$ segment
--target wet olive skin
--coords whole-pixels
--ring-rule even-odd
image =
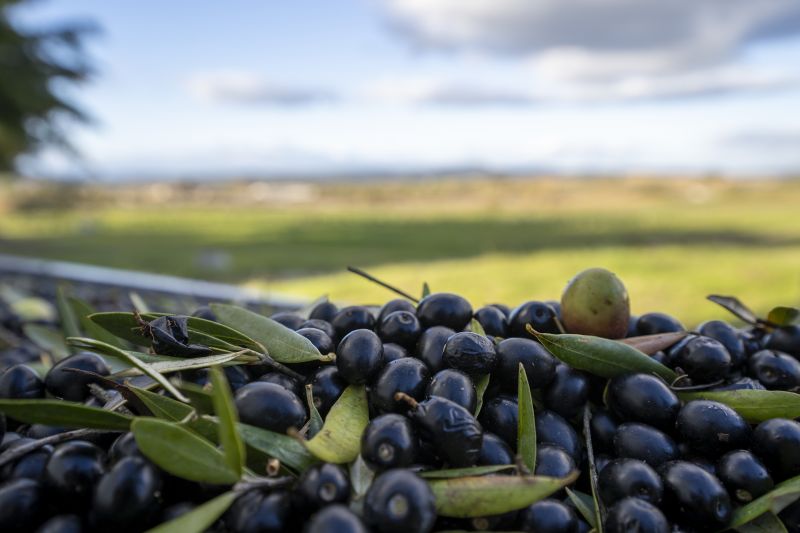
[[[375,319],[368,308],[361,306],[349,306],[340,310],[334,318],[330,321],[339,339],[343,339],[348,334],[353,331],[360,329],[365,329],[372,330],[375,325]]]
[[[132,432],[127,432],[120,435],[114,442],[109,449],[108,454],[109,459],[112,464],[126,457],[144,457],[141,453],[136,443],[135,438]]]
[[[608,386],[606,399],[609,409],[621,419],[625,421],[646,423],[657,428],[667,431],[671,430],[681,407],[681,403],[677,396],[663,381],[652,375],[644,374],[625,374],[611,379]]]
[[[500,383],[504,388],[510,392],[516,393],[518,381],[518,369],[521,362],[526,372],[530,387],[534,389],[543,388],[550,384],[555,377],[556,367],[556,360],[541,344],[530,339],[515,338],[502,340],[496,347],[497,355],[497,365],[491,379]]]
[[[767,465],[776,481],[782,480],[800,474],[800,423],[793,420],[777,418],[764,421],[757,426],[753,434],[753,450]]]
[[[316,371],[310,381],[315,405],[321,416],[325,417],[335,402],[341,395],[347,386],[347,382],[341,377],[338,369],[334,366],[325,366]]]
[[[732,363],[734,367],[740,366],[746,361],[747,355],[743,341],[735,328],[729,324],[720,320],[710,320],[698,326],[697,331],[703,336],[712,338],[720,342],[726,348],[732,359]]]
[[[299,398],[305,398],[305,389],[302,383],[287,375],[279,372],[268,372],[258,377],[258,382],[272,383],[276,384],[294,393]]]
[[[395,393],[402,392],[419,401],[423,400],[430,380],[429,371],[423,362],[414,358],[407,357],[388,363],[380,372],[371,389],[370,398],[373,405],[380,413],[395,412],[401,413],[408,411],[408,405],[402,401],[395,400]]]
[[[629,533],[633,531],[640,533],[670,533],[669,523],[659,508],[646,501],[636,498],[626,498],[619,501],[608,510],[604,531],[611,533]]]
[[[582,447],[581,440],[574,428],[562,417],[554,412],[547,410],[540,410],[536,412],[535,421],[537,441],[543,444],[549,444],[560,447],[566,451],[577,464],[581,461],[582,455]]]
[[[394,343],[383,343],[384,359],[384,363],[387,364],[392,361],[410,356],[406,349],[399,345]]]
[[[73,369],[88,371],[105,376],[110,374],[110,370],[102,357],[94,353],[84,352],[67,357],[55,364],[48,372],[45,379],[45,386],[52,395],[69,401],[80,402],[90,396],[88,385],[97,381],[94,377],[68,370]]]
[[[417,345],[416,356],[426,364],[432,373],[436,373],[444,368],[443,352],[445,344],[448,338],[456,333],[455,331],[449,328],[441,326],[434,326],[424,331],[420,337]]]
[[[338,308],[335,304],[326,301],[318,304],[309,312],[309,319],[319,320],[323,320],[330,323],[338,313]]]
[[[610,452],[614,450],[614,438],[619,424],[612,414],[604,409],[598,409],[592,415],[590,426],[595,453],[600,452]]]
[[[570,455],[560,447],[544,444],[537,447],[537,459],[535,471],[535,475],[561,478],[569,475],[576,470],[576,464]]]
[[[275,383],[259,382],[252,382],[239,389],[235,396],[235,403],[240,419],[243,423],[252,425],[283,434],[290,428],[300,429],[304,424],[307,418],[306,408],[299,398],[292,392]]]
[[[497,355],[494,344],[488,337],[471,332],[462,332],[452,335],[446,342],[443,349],[443,360],[448,367],[457,369],[470,375],[483,375],[491,373],[497,363]]]
[[[510,447],[498,436],[488,432],[484,432],[478,463],[480,465],[505,465],[514,463],[514,455]]]
[[[642,461],[634,459],[615,459],[608,463],[598,475],[598,485],[600,495],[606,506],[610,507],[618,501],[628,497],[639,498],[655,505],[659,504],[663,495],[663,484],[658,474],[652,468]]]
[[[418,437],[408,417],[397,414],[385,414],[372,419],[368,424],[362,436],[361,443],[361,455],[366,463],[376,471],[407,467],[415,463],[419,454],[418,443]]]
[[[366,528],[357,515],[352,512],[346,505],[338,504],[334,504],[326,507],[315,514],[311,518],[304,528],[304,533],[368,533]]]
[[[414,313],[409,311],[395,311],[385,316],[379,323],[378,330],[378,334],[384,343],[393,343],[398,344],[406,348],[411,348],[415,345],[422,331],[419,321]]]
[[[771,333],[767,339],[764,347],[768,349],[780,351],[791,355],[795,357],[800,357],[800,325],[791,325],[786,327],[777,328]]]
[[[748,361],[749,374],[770,390],[792,390],[800,385],[800,361],[787,354],[771,350],[761,350],[752,355]]]
[[[226,513],[224,519],[230,531],[237,533],[277,533],[290,530],[291,497],[288,493],[281,491],[267,492],[256,490],[245,493],[236,500]]]
[[[545,390],[543,397],[545,407],[568,419],[573,419],[582,413],[589,396],[590,384],[586,374],[578,370],[573,369],[567,365],[559,364],[556,368],[554,379]]]
[[[157,469],[144,459],[136,457],[127,457],[116,463],[99,481],[95,489],[91,512],[91,520],[96,527],[112,529],[116,531],[137,531],[145,528],[159,509],[157,496],[161,483],[160,475]]]
[[[308,339],[320,353],[324,355],[329,354],[335,351],[335,345],[330,335],[318,328],[312,328],[302,327],[296,331],[296,333]]]
[[[12,533],[23,533],[31,531],[46,517],[45,511],[47,506],[45,491],[38,482],[28,479],[18,479],[0,486],[0,531]]]
[[[43,479],[49,493],[55,495],[60,505],[71,511],[77,508],[84,508],[90,504],[94,487],[105,471],[105,455],[102,449],[86,441],[71,441],[56,446],[45,467]]]
[[[479,420],[485,430],[490,432],[501,438],[512,450],[516,450],[517,438],[518,414],[518,404],[514,399],[503,396],[499,396],[490,399],[483,404],[481,411],[479,415]]]
[[[439,396],[450,400],[460,405],[469,411],[474,413],[477,402],[477,394],[472,380],[464,373],[454,369],[444,369],[435,374],[428,385],[426,392],[427,396]]]
[[[554,499],[543,499],[527,507],[520,512],[519,519],[519,523],[522,530],[546,533],[572,533],[577,531],[578,523],[579,522],[576,514],[570,507],[559,501]]]
[[[750,428],[746,421],[735,411],[726,405],[716,402],[705,400],[694,400],[686,403],[681,409],[676,420],[676,429],[681,441],[689,446],[697,454],[717,457],[721,454],[734,449],[748,447],[751,434]]]
[[[541,333],[560,333],[555,319],[557,315],[555,310],[552,306],[540,301],[528,301],[515,308],[510,314],[508,318],[508,327],[510,336],[515,337],[533,339],[533,335],[528,331],[526,326],[530,324],[535,330]]]
[[[506,315],[499,309],[495,306],[490,305],[481,308],[476,311],[473,318],[479,322],[488,336],[499,337],[504,338],[508,336],[508,325]]]
[[[663,313],[655,312],[642,314],[636,322],[636,335],[646,335],[684,331],[684,326],[675,318]]]
[[[615,449],[617,456],[642,460],[652,467],[655,468],[668,461],[677,459],[680,454],[677,446],[673,439],[666,434],[655,428],[641,423],[628,422],[620,425],[617,430],[614,440]]]
[[[53,446],[47,445],[29,453],[13,462],[3,465],[0,469],[0,480],[5,481],[16,479],[26,478],[36,480],[41,479],[44,469],[49,458],[53,451]],[[31,443],[34,440],[30,438],[19,438],[0,448],[0,453]]]
[[[775,484],[763,463],[748,450],[736,450],[724,455],[717,464],[717,471],[718,477],[723,483],[732,497],[741,503],[747,503],[771,490]]]
[[[417,306],[416,314],[423,328],[429,328],[435,326],[443,326],[458,331],[464,330],[472,317],[473,311],[468,301],[459,295],[448,293],[433,293],[422,299]]]
[[[341,466],[329,463],[324,463],[311,466],[301,476],[297,483],[295,490],[302,506],[315,509],[334,503],[343,503],[347,501],[350,495],[351,486],[347,473]]]
[[[659,469],[664,484],[666,509],[670,509],[669,516],[680,517],[691,526],[712,528],[725,526],[730,520],[732,513],[732,506],[728,493],[718,479],[697,465],[683,461],[671,461],[662,465]]]
[[[380,324],[386,316],[394,312],[400,311],[404,311],[416,314],[416,306],[411,301],[404,298],[399,298],[390,300],[381,307],[377,317],[376,323]]]
[[[304,329],[317,329],[323,332],[332,340],[336,338],[336,334],[335,330],[329,321],[318,319],[314,319],[312,318],[305,321],[297,331],[299,332]]]
[[[373,380],[384,365],[383,346],[380,337],[371,330],[363,329],[357,329],[344,336],[340,342],[336,352],[336,365],[342,378],[352,385],[364,384]]]
[[[45,397],[45,387],[43,382],[35,371],[27,365],[17,364],[6,369],[0,376],[0,398],[11,399],[39,399]]]
[[[727,376],[732,366],[732,359],[726,348],[719,342],[708,337],[698,337],[689,341],[678,354],[676,363],[684,370],[695,383],[711,383]]]
[[[425,533],[431,531],[436,519],[436,513],[433,494],[425,481],[408,470],[389,470],[377,476],[368,490],[364,502],[364,520],[371,528],[380,533],[406,533],[410,531]]]
[[[418,428],[421,438],[433,446],[437,453],[441,457],[452,467],[464,467],[473,466],[477,463],[480,453],[482,442],[483,429],[480,424],[471,413],[459,405],[446,399],[434,396],[418,404],[411,412],[411,416]]]

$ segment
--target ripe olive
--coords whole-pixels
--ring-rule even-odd
[[[383,343],[384,363],[387,364],[392,361],[410,356],[406,348],[394,343]]]
[[[767,338],[764,347],[768,349],[784,352],[795,357],[800,357],[800,325],[790,325],[775,329]]]
[[[536,389],[545,387],[551,383],[555,376],[556,366],[556,360],[541,344],[530,339],[514,338],[501,341],[496,347],[497,355],[497,365],[492,375],[492,381],[496,380],[508,391],[516,393],[518,385],[518,373],[519,363],[523,365],[531,388]]]
[[[372,330],[375,325],[375,319],[369,309],[363,306],[352,306],[341,309],[331,321],[331,323],[334,328],[339,339],[343,339],[348,333],[360,329],[365,329]]]
[[[409,470],[393,469],[378,475],[369,488],[364,501],[364,521],[378,533],[406,533],[410,531],[426,533],[432,530],[436,517],[436,512],[433,493],[425,481]]]
[[[448,338],[443,349],[443,358],[446,365],[464,372],[470,375],[482,375],[491,373],[495,366],[497,359],[494,343],[488,337],[472,332],[459,332]]]
[[[5,464],[0,469],[0,480],[5,481],[16,479],[26,478],[36,480],[41,479],[43,473],[46,465],[53,451],[52,445],[46,445],[30,452],[15,461]],[[0,447],[0,453],[12,450],[21,446],[30,444],[34,440],[30,438],[18,438]]]
[[[424,331],[421,335],[417,344],[416,354],[418,358],[424,362],[432,373],[442,370],[445,366],[443,358],[443,352],[445,344],[449,337],[455,334],[455,330],[442,326],[434,326]]]
[[[146,528],[151,519],[158,511],[158,493],[161,483],[159,471],[147,461],[138,457],[126,457],[117,462],[99,481],[95,489],[91,512],[92,521],[97,528],[118,531],[140,531]]]
[[[243,423],[252,425],[283,434],[290,428],[300,429],[304,425],[307,418],[306,408],[299,398],[292,392],[275,383],[259,382],[252,382],[236,391],[235,402],[240,419]]]
[[[450,400],[462,406],[470,412],[474,412],[476,407],[477,400],[477,396],[475,388],[471,379],[464,373],[454,369],[444,369],[435,374],[428,385],[426,392],[427,396],[439,396]]]
[[[604,531],[611,533],[670,533],[669,523],[659,508],[649,502],[636,498],[626,498],[619,501],[608,510]]]
[[[767,465],[776,480],[782,480],[800,474],[800,423],[793,420],[777,418],[764,421],[757,426],[753,434],[753,449]]]
[[[448,293],[433,293],[422,299],[417,306],[416,313],[421,325],[425,328],[436,326],[443,326],[458,331],[464,330],[472,317],[473,311],[468,301],[459,295]]]
[[[379,471],[410,466],[416,462],[418,454],[418,438],[410,421],[407,417],[397,414],[385,414],[372,419],[365,429],[361,439],[361,455],[365,462],[372,468]]]
[[[732,366],[732,359],[726,348],[718,341],[708,337],[698,337],[689,341],[678,354],[676,364],[682,368],[695,383],[711,383],[727,376]]]
[[[675,422],[681,403],[675,393],[661,380],[652,374],[625,374],[611,379],[608,385],[606,400],[611,411],[624,421],[643,422],[663,430],[671,430]]]
[[[482,307],[475,312],[474,317],[481,325],[488,336],[505,338],[508,334],[508,325],[506,315],[498,307],[489,305]]]
[[[543,499],[527,507],[520,512],[519,519],[520,528],[524,531],[547,533],[576,533],[579,521],[575,513],[572,508],[557,500],[553,499]]]
[[[419,321],[414,313],[409,311],[396,311],[386,315],[378,325],[378,333],[381,339],[385,343],[396,343],[406,348],[410,348],[414,347],[422,330]]]
[[[408,408],[407,403],[395,399],[396,393],[402,392],[418,401],[424,400],[430,379],[429,371],[423,362],[415,358],[406,357],[389,363],[381,370],[371,389],[370,399],[379,412],[406,412]]]
[[[384,365],[383,346],[380,338],[373,331],[366,329],[357,329],[345,335],[340,342],[337,351],[336,363],[340,376],[349,383],[355,385],[363,384],[372,381]]]
[[[345,505],[339,504],[333,504],[322,509],[311,517],[304,529],[304,533],[368,533],[367,529],[362,522],[360,518]]]
[[[720,342],[726,348],[732,359],[732,363],[734,367],[738,367],[746,361],[747,356],[744,343],[738,331],[732,325],[720,320],[710,320],[698,326],[697,331],[703,336],[712,338]]]
[[[478,463],[480,465],[505,465],[514,463],[514,455],[510,447],[506,444],[504,440],[492,433],[484,432]]]
[[[582,413],[588,398],[590,385],[586,374],[563,364],[557,364],[554,380],[545,389],[543,397],[545,407],[568,419],[572,419]]]
[[[718,476],[734,499],[742,503],[747,503],[771,490],[774,484],[770,475],[763,463],[748,450],[735,450],[724,455],[719,461],[717,467]]]
[[[637,335],[646,335],[684,331],[684,326],[675,318],[663,313],[657,312],[652,312],[641,315],[636,322],[636,331]]]
[[[110,370],[104,359],[99,355],[89,352],[82,352],[61,360],[52,367],[48,372],[45,379],[45,386],[51,394],[69,401],[80,402],[90,396],[89,384],[98,382],[95,377],[71,370],[78,370],[87,371],[104,376],[110,374]]]
[[[720,528],[728,524],[732,514],[732,506],[729,495],[719,480],[697,465],[684,461],[670,461],[662,465],[659,469],[664,484],[666,508],[671,510],[670,516],[679,517],[679,520],[695,527]]]
[[[679,457],[678,447],[670,436],[651,426],[641,423],[629,422],[619,425],[614,440],[615,450],[618,457],[638,459],[655,468],[668,461],[674,460]]]
[[[274,383],[294,393],[299,398],[305,398],[305,389],[302,383],[292,377],[280,372],[268,372],[258,377],[258,382]]]
[[[706,400],[694,400],[686,403],[677,415],[676,428],[682,442],[687,444],[697,454],[717,457],[721,454],[733,449],[748,447],[751,433],[749,425],[739,414],[727,405],[717,402]]]
[[[328,463],[322,463],[311,466],[303,473],[298,481],[295,489],[302,506],[317,509],[333,503],[343,503],[347,501],[350,495],[351,485],[346,471],[339,465]]]
[[[268,492],[260,490],[252,490],[239,496],[226,513],[224,519],[229,530],[234,533],[278,533],[291,530],[291,499],[289,494],[283,491]]]
[[[572,457],[560,447],[546,444],[537,446],[537,458],[535,472],[536,475],[560,478],[566,477],[576,470],[576,464]]]
[[[95,485],[105,472],[105,454],[102,449],[88,442],[76,440],[64,443],[55,447],[46,464],[43,477],[45,485],[63,507],[72,511],[87,507],[90,503]]]
[[[485,401],[479,415],[479,421],[485,429],[501,438],[512,450],[516,450],[517,444],[518,418],[518,405],[515,399],[505,396],[498,396]]]
[[[309,313],[309,319],[319,320],[323,320],[330,323],[334,318],[338,312],[338,307],[330,301],[325,301],[316,305]]]
[[[82,533],[84,530],[84,526],[80,516],[73,514],[61,514],[51,518],[41,525],[36,531],[36,533]]]
[[[305,321],[301,326],[298,332],[303,329],[317,329],[325,333],[329,338],[334,339],[336,336],[335,330],[329,321],[318,319],[314,319],[312,318]]]
[[[479,458],[482,442],[483,429],[480,424],[471,413],[458,404],[444,398],[434,396],[413,406],[411,410],[411,416],[418,428],[422,439],[433,446],[437,454],[453,467],[463,467],[474,466]]]
[[[645,462],[635,459],[615,459],[608,463],[598,475],[598,485],[600,496],[605,504],[610,507],[618,501],[628,497],[638,498],[658,506],[663,496],[663,484],[658,474]]]
[[[619,423],[611,413],[604,409],[598,409],[592,413],[590,424],[592,438],[592,442],[595,452],[610,452],[614,450],[614,439]]]
[[[560,447],[566,451],[572,458],[576,464],[580,463],[582,458],[582,447],[581,440],[574,428],[562,417],[553,411],[545,410],[537,410],[535,418],[535,422],[537,441],[542,444],[549,444]]]
[[[334,366],[325,366],[316,371],[316,372],[310,380],[312,387],[312,391],[315,406],[322,417],[326,416],[330,409],[342,393],[347,386],[347,383],[341,376],[338,369]]]
[[[0,531],[11,533],[26,533],[33,530],[47,517],[46,513],[47,505],[45,492],[38,482],[30,479],[17,479],[4,484],[0,485]]]
[[[17,364],[6,369],[0,376],[0,398],[11,399],[38,399],[45,397],[45,387],[43,382],[32,368],[23,364]]]
[[[323,355],[329,354],[335,352],[335,346],[333,340],[327,333],[320,329],[303,327],[297,330],[296,333],[309,340],[319,352]]]
[[[526,326],[530,325],[537,331],[541,333],[560,333],[556,320],[557,315],[552,306],[540,301],[528,301],[515,308],[511,313],[508,319],[508,325],[510,336],[533,339],[532,333],[528,332]]]
[[[785,353],[772,350],[761,350],[752,355],[748,362],[749,374],[755,378],[769,390],[790,390],[800,387],[800,361]]]

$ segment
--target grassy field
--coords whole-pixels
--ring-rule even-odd
[[[344,271],[347,264],[357,265],[409,291],[418,292],[424,280],[435,290],[461,292],[477,305],[498,301],[513,305],[529,299],[557,298],[569,278],[584,267],[603,266],[615,271],[628,285],[634,311],[660,310],[672,313],[690,324],[725,313],[703,298],[710,293],[735,294],[761,311],[775,304],[800,304],[800,182],[663,179],[546,179],[443,180],[407,183],[278,186],[237,184],[209,188],[146,186],[56,192],[20,186],[0,190],[0,252],[61,259],[257,285],[273,291],[312,298],[324,294],[343,302],[382,302],[392,294]]]

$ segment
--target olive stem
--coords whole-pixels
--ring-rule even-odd
[[[522,459],[521,455],[515,455],[515,463],[516,467],[520,474],[524,476],[528,476],[532,474],[532,473]]]
[[[397,392],[394,396],[394,401],[402,401],[406,403],[413,409],[417,409],[419,404],[414,398],[405,393],[401,392]]]
[[[283,477],[259,478],[246,478],[235,484],[232,490],[235,492],[244,492],[255,489],[262,488],[267,488],[272,489],[285,487],[291,485],[294,481],[293,477],[285,476]]]
[[[305,381],[305,377],[284,365],[276,361],[267,354],[265,353],[259,353],[252,350],[248,351],[256,355],[260,358],[259,364],[264,364],[274,369],[291,377],[296,380]]]
[[[47,445],[59,443],[88,436],[105,433],[116,433],[122,431],[113,430],[78,429],[49,436],[9,449],[0,455],[0,467],[19,459],[31,452]]]
[[[406,292],[383,281],[378,279],[361,269],[348,265],[347,270],[381,286],[390,290],[406,298],[415,303],[419,303],[419,299],[418,299]]]

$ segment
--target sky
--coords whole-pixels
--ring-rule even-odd
[[[380,173],[393,174],[454,171],[599,173],[620,172],[759,174],[784,174],[800,172],[800,3],[795,0],[400,0],[228,0],[224,2],[177,0],[41,0],[12,13],[19,27],[36,28],[66,20],[92,20],[102,31],[88,39],[88,50],[98,72],[89,84],[67,92],[94,118],[91,126],[69,126],[80,160],[50,150],[21,160],[22,172],[35,176],[111,179],[150,177],[320,176]]]

